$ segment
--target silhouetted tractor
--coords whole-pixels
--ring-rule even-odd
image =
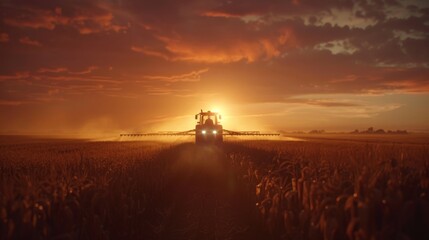
[[[209,111],[205,112],[202,109],[201,112],[195,115],[195,119],[198,120],[196,127],[194,129],[186,131],[171,131],[152,133],[130,133],[120,134],[120,137],[130,137],[153,136],[195,136],[195,144],[219,144],[223,142],[223,137],[226,136],[278,136],[281,134],[275,133],[262,133],[258,131],[234,131],[223,129],[222,125],[220,124],[221,116],[219,113]]]
[[[215,112],[210,111],[204,112],[201,109],[201,112],[195,115],[195,119],[198,120],[197,124],[195,128],[195,141],[197,144],[212,143],[223,143],[223,129],[220,123],[221,115]]]

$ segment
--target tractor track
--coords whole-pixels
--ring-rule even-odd
[[[244,190],[236,178],[232,167],[222,148],[214,146],[197,146],[193,144],[182,144],[168,151],[176,157],[171,166],[172,175],[165,189],[153,205],[152,210],[154,214],[151,218],[147,219],[153,230],[151,236],[146,236],[152,239],[255,239],[267,239],[267,234],[256,218],[254,203],[245,198]]]

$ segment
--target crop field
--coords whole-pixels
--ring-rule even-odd
[[[232,139],[219,146],[199,146],[190,141],[161,142],[157,141],[99,141],[38,139],[26,140],[2,137],[0,147],[0,239],[304,239],[429,239],[429,142],[423,137],[400,139],[396,136],[368,141],[361,137],[348,139],[332,136],[304,139],[306,141],[285,141]]]

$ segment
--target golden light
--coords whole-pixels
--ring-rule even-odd
[[[210,110],[210,111],[218,113],[222,115],[223,114],[224,114],[223,108],[219,107],[214,107],[208,110]]]
[[[207,104],[207,110],[217,113],[222,116],[221,122],[224,122],[224,117],[229,115],[228,107],[227,107],[225,103],[217,103],[213,104]]]

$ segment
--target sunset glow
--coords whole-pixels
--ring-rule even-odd
[[[202,109],[221,112],[222,124],[228,129],[283,131],[306,131],[314,129],[325,129],[329,131],[349,131],[370,127],[416,131],[429,131],[429,2],[422,0],[372,1],[282,1],[215,0],[157,1],[39,1],[22,0],[1,2],[0,49],[3,61],[0,67],[0,134],[114,134],[125,131],[189,130],[195,126],[194,115]]]

